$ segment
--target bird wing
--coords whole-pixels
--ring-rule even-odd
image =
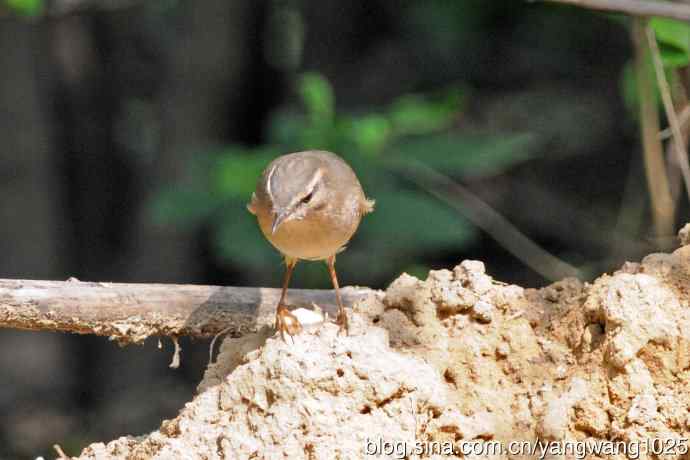
[[[252,193],[251,199],[247,206],[248,211],[253,214],[256,215],[256,203],[257,199],[255,193]]]
[[[375,204],[375,200],[366,198],[360,202],[360,211],[361,215],[365,215],[373,211],[374,209]]]

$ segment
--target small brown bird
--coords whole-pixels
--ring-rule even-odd
[[[286,267],[280,300],[277,306],[275,326],[285,340],[284,331],[292,336],[302,331],[298,319],[286,308],[285,299],[292,272],[298,260],[326,260],[334,288],[339,309],[337,321],[342,331],[348,332],[348,321],[341,298],[335,267],[336,254],[342,250],[358,228],[362,216],[372,211],[374,202],[366,198],[359,181],[350,166],[335,154],[324,151],[305,151],[280,156],[270,163],[263,172],[247,207],[252,214],[256,215],[261,230],[270,243],[279,250],[285,259]]]

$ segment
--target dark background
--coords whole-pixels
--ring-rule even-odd
[[[636,117],[623,101],[622,68],[631,60],[631,45],[627,26],[613,17],[542,3],[520,1],[324,1],[204,0],[30,2],[27,10],[0,3],[0,278],[279,285],[280,261],[263,240],[246,246],[246,265],[233,249],[222,248],[232,240],[259,235],[253,217],[237,205],[250,197],[237,195],[234,204],[214,206],[212,212],[175,219],[204,205],[166,192],[203,188],[198,158],[250,158],[268,142],[267,125],[278,110],[300,113],[299,80],[305,71],[315,72],[333,85],[337,112],[357,116],[387,107],[403,94],[430,94],[451,86],[462,90],[462,103],[443,130],[458,136],[482,135],[482,142],[510,134],[528,134],[536,141],[530,144],[528,159],[509,161],[490,174],[453,176],[550,253],[580,269],[586,279],[654,250]],[[152,338],[143,346],[120,348],[102,338],[0,330],[0,459],[53,456],[51,444],[58,443],[72,456],[88,443],[151,431],[190,400],[206,363],[208,343],[183,340],[182,368],[168,370],[172,345],[165,339],[162,352]],[[380,245],[373,230],[354,240],[349,264],[342,253],[341,284],[362,284],[382,289],[404,269],[422,277],[429,268],[451,267],[466,257],[483,260],[495,278],[538,288],[548,280],[459,214],[457,243],[446,236],[429,245],[424,226],[403,241],[410,250],[401,258],[381,257],[375,270],[363,268],[375,263]],[[371,228],[385,228],[392,240],[406,227],[375,183],[363,183],[389,222],[371,220]],[[300,264],[293,286],[329,287],[324,266]],[[456,211],[431,211],[430,227],[443,227]],[[245,221],[235,235],[214,219]],[[238,169],[236,180],[251,184],[256,177]],[[435,223],[432,212],[452,214]]]

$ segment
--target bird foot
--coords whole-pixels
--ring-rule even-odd
[[[302,327],[298,319],[285,305],[281,303],[277,306],[276,313],[275,329],[281,334],[281,338],[286,342],[285,335],[286,331],[291,338],[302,331]]]
[[[339,336],[343,332],[345,336],[349,335],[349,324],[347,315],[345,311],[344,310],[340,310],[337,317],[336,322],[340,327],[338,333]]]

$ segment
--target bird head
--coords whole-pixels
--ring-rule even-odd
[[[273,234],[286,222],[293,220],[302,220],[311,213],[324,207],[327,202],[327,191],[324,185],[324,179],[325,171],[317,161],[310,157],[294,156],[287,155],[268,170],[265,182],[265,190],[271,204],[271,211],[273,218],[271,230]]]

